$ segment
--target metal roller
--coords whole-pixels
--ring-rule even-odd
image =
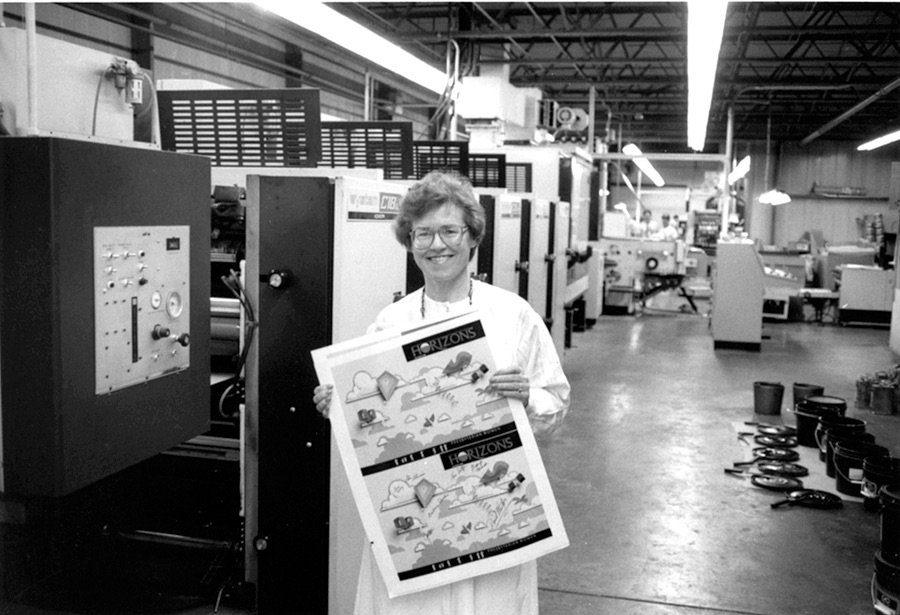
[[[240,315],[241,307],[238,299],[211,297],[210,302],[210,335],[214,354],[219,346],[215,342],[235,343],[240,341]],[[225,348],[225,352],[231,353],[236,352],[236,347],[228,343]]]
[[[235,298],[210,297],[210,312],[212,317],[230,317],[239,319],[241,306],[239,300]]]

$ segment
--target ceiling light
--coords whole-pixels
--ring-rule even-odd
[[[900,140],[900,131],[889,133],[873,140],[858,146],[857,151],[869,151]]]
[[[643,157],[641,150],[634,144],[626,144],[622,149],[622,153],[626,154],[630,156],[635,156],[634,161],[641,171],[658,187],[666,185],[663,179],[647,158]]]
[[[261,7],[352,52],[426,88],[438,94],[443,94],[448,80],[444,73],[424,62],[401,48],[350,19],[314,0],[306,0],[302,2],[283,2],[272,0],[265,0],[256,4]]]
[[[688,7],[688,144],[694,151],[702,151],[705,146],[707,124],[711,103],[719,53],[728,3],[724,0],[688,0]]]
[[[747,175],[750,169],[751,159],[749,155],[747,155],[739,162],[728,176],[727,180],[729,185],[732,185]]]
[[[760,195],[758,199],[760,203],[767,204],[775,206],[785,204],[791,202],[791,197],[787,194],[776,189],[774,189]]]

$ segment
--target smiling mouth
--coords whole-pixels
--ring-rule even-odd
[[[442,264],[446,262],[453,257],[450,255],[436,255],[438,256],[427,257],[429,261],[435,264]]]

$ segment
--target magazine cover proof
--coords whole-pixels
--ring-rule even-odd
[[[405,330],[384,331],[313,351],[313,357],[320,383],[334,385],[330,417],[335,438],[379,570],[392,597],[432,588],[519,564],[567,546],[568,540],[522,403],[496,395],[489,387],[489,378],[496,369],[488,322],[475,312]]]

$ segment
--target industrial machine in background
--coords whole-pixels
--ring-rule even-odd
[[[713,281],[713,303],[711,319],[711,329],[715,349],[728,348],[759,351],[761,347],[763,318],[766,314],[766,297],[786,301],[788,297],[799,295],[804,284],[791,274],[766,266],[754,243],[750,240],[735,239],[730,241],[720,240],[717,245]]]
[[[599,202],[597,194],[591,191],[591,177],[594,172],[590,155],[580,150],[559,158],[559,199],[569,204],[568,266],[566,292],[567,326],[568,340],[565,347],[571,346],[571,331],[582,331],[595,322],[601,311],[600,294],[601,275],[597,265],[599,258],[592,258],[600,232]]]
[[[485,211],[486,221],[485,234],[476,256],[477,272],[486,282],[527,298],[529,264],[527,253],[523,255],[523,245],[527,249],[527,243],[523,243],[523,232],[527,232],[531,214],[531,198],[509,193],[504,189],[477,189],[476,193]]]
[[[697,210],[689,212],[689,217],[692,221],[693,233],[693,245],[702,249],[708,253],[706,254],[714,255],[721,232],[721,212],[714,210]]]
[[[842,324],[859,323],[890,325],[893,305],[895,271],[874,266],[843,264],[836,269],[835,280],[839,294],[838,303],[838,322]]]
[[[563,297],[565,319],[560,332],[550,332],[563,340],[563,348],[570,347],[573,330],[582,331],[595,321],[600,309],[596,289],[600,283],[601,274],[596,265],[598,259],[591,259],[602,222],[599,213],[599,196],[591,187],[592,179],[597,173],[593,166],[591,156],[586,152],[577,148],[561,148],[553,145],[529,146],[502,144],[502,132],[496,122],[472,137],[477,143],[469,146],[487,155],[504,156],[508,168],[520,166],[530,169],[530,184],[519,189],[551,202],[561,209],[554,212],[566,221],[563,250],[567,263]]]
[[[600,256],[604,264],[603,308],[606,313],[634,313],[637,304],[642,305],[647,299],[660,292],[676,289],[693,307],[693,301],[681,285],[685,278],[687,248],[682,240],[655,240],[640,238],[614,237],[601,237],[599,244]]]

